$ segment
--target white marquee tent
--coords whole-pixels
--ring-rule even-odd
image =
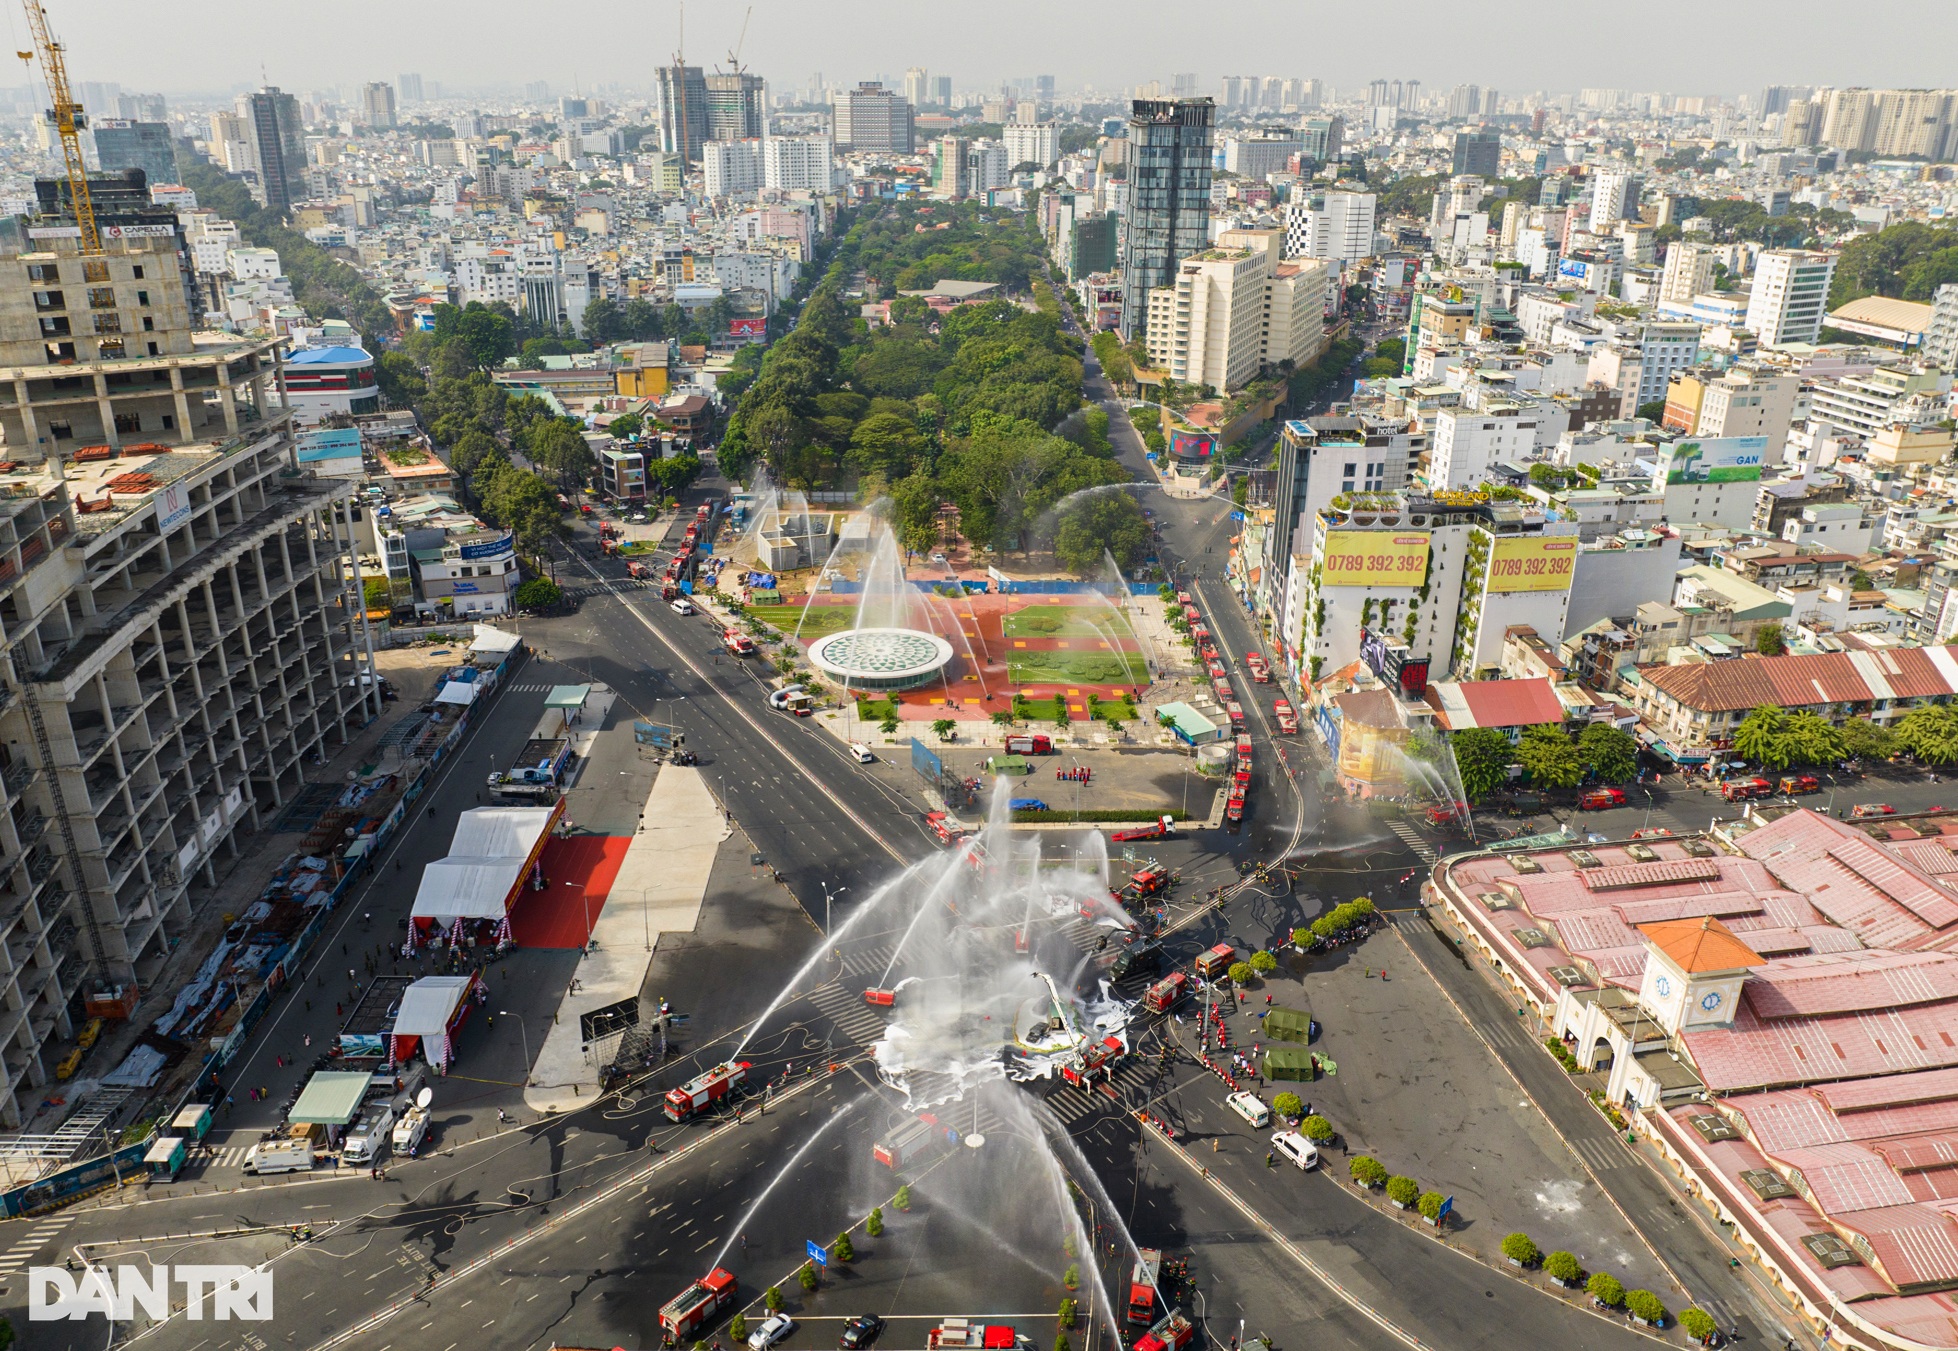
[[[459,919],[503,919],[541,847],[559,807],[483,807],[461,812],[448,856],[426,867],[411,912],[412,918],[447,925]]]

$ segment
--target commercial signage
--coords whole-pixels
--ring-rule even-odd
[[[729,335],[736,337],[764,337],[766,332],[766,317],[741,317],[729,319]]]
[[[157,528],[159,533],[167,532],[187,519],[191,512],[192,506],[188,488],[182,485],[169,485],[159,491],[156,503]]]
[[[1575,537],[1522,536],[1496,539],[1490,557],[1488,590],[1495,592],[1552,592],[1566,590],[1571,585],[1578,545]]]
[[[1664,481],[1668,486],[1689,483],[1759,481],[1768,440],[1764,435],[1679,441],[1668,447],[1663,460]]]
[[[463,560],[477,560],[493,558],[512,551],[514,547],[514,534],[508,534],[493,540],[462,545],[459,550],[459,558]]]
[[[362,456],[361,433],[357,428],[324,428],[301,433],[296,439],[298,458],[301,463],[306,463],[349,458],[358,461]]]
[[[99,229],[100,236],[105,239],[150,238],[173,238],[177,231],[177,226],[164,224],[144,225],[104,226]],[[79,239],[81,235],[79,226],[42,226],[27,228],[26,235],[32,239]]]
[[[1170,454],[1175,459],[1189,461],[1208,461],[1214,456],[1218,440],[1214,434],[1180,430],[1172,432],[1169,441]]]
[[[1322,586],[1370,586],[1419,587],[1426,574],[1431,536],[1425,531],[1383,531],[1333,530],[1326,533],[1322,567]]]
[[[1587,279],[1590,271],[1590,264],[1586,261],[1573,258],[1561,258],[1558,263],[1557,272],[1558,276],[1581,280]]]

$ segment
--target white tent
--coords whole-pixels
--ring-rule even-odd
[[[502,919],[558,808],[486,807],[461,812],[448,856],[426,867],[411,913],[414,919],[429,919],[445,926],[458,919]]]
[[[393,1031],[396,1062],[403,1061],[413,1048],[399,1039],[411,1037],[419,1038],[426,1058],[431,1066],[446,1067],[452,1057],[448,1038],[450,1029],[458,1021],[457,1008],[468,995],[477,978],[473,976],[437,976],[418,979],[402,995]]]
[[[449,704],[467,706],[473,703],[480,687],[474,682],[448,681],[436,696],[434,702],[441,704]]]
[[[510,652],[522,643],[519,635],[507,633],[487,624],[477,623],[474,627],[475,636],[469,649],[475,654],[500,655]]]

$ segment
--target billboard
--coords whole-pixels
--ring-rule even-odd
[[[188,519],[193,508],[188,488],[178,483],[164,487],[159,493],[156,502],[156,525],[159,533],[167,532]]]
[[[1427,531],[1330,530],[1326,533],[1322,563],[1322,586],[1421,586],[1427,571],[1430,537]]]
[[[1488,590],[1495,592],[1550,592],[1566,590],[1571,585],[1579,541],[1573,536],[1548,537],[1533,535],[1497,538],[1490,554]]]
[[[1214,434],[1182,430],[1176,430],[1171,433],[1169,440],[1169,450],[1172,457],[1182,461],[1207,462],[1214,456],[1217,446],[1217,438]]]
[[[1767,443],[1765,436],[1680,440],[1667,448],[1662,459],[1662,471],[1666,485],[1751,481],[1760,480]]]
[[[514,550],[514,534],[506,534],[488,541],[478,542],[462,545],[459,550],[459,557],[463,560],[477,560],[495,558]]]
[[[757,338],[764,337],[766,332],[766,317],[738,317],[729,319],[729,335],[735,337],[750,337]]]

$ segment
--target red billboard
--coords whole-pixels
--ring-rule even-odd
[[[760,338],[765,336],[767,320],[763,317],[738,317],[729,320],[729,335],[735,337],[747,337]]]

